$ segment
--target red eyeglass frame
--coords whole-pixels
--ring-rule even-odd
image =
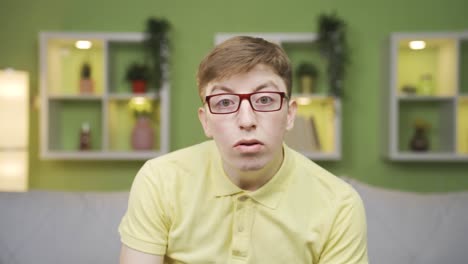
[[[257,112],[273,112],[278,111],[282,109],[282,105],[285,98],[288,99],[285,92],[269,91],[264,91],[260,92],[256,92],[243,94],[228,93],[224,93],[209,95],[205,97],[205,103],[207,103],[210,113],[215,114],[228,114],[237,112],[240,108],[240,106],[243,100],[246,99],[249,103],[252,109]],[[220,113],[214,112],[212,110],[209,102],[211,98],[216,96],[220,96],[221,95],[234,95],[240,98],[239,103],[237,107],[234,111],[224,113]],[[263,94],[261,93],[276,94],[277,94],[281,96],[280,105],[278,109],[274,110],[267,110],[269,111],[259,110],[255,109],[250,99],[252,95],[257,94]]]

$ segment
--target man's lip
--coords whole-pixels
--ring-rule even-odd
[[[252,139],[248,140],[241,140],[235,143],[234,146],[234,147],[244,145],[253,145],[258,144],[262,145],[264,144],[260,141],[255,139]]]

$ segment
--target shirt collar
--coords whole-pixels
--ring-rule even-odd
[[[274,210],[277,207],[285,191],[290,178],[292,177],[293,159],[292,157],[293,153],[284,143],[283,145],[284,157],[282,165],[275,175],[264,185],[260,188],[252,192],[243,190],[234,184],[225,173],[222,167],[222,161],[219,154],[214,154],[214,161],[212,165],[212,180],[214,184],[214,193],[216,197],[235,195],[241,193],[246,193],[254,200],[263,205]]]

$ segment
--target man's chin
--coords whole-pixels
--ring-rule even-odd
[[[241,161],[237,166],[240,171],[249,172],[257,171],[262,169],[266,166],[265,165],[264,163],[257,160],[254,162],[243,162]]]
[[[261,170],[265,167],[268,162],[263,155],[253,154],[242,154],[240,155],[235,155],[231,156],[231,162],[230,163],[233,168],[235,168],[240,171],[245,172],[253,172]]]

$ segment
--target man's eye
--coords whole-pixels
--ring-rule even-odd
[[[259,103],[263,104],[267,104],[272,102],[274,100],[270,97],[266,96],[263,96],[259,98],[258,101]]]
[[[231,105],[232,104],[234,103],[230,100],[226,99],[223,99],[219,101],[218,104],[219,105],[223,107],[226,107]]]

